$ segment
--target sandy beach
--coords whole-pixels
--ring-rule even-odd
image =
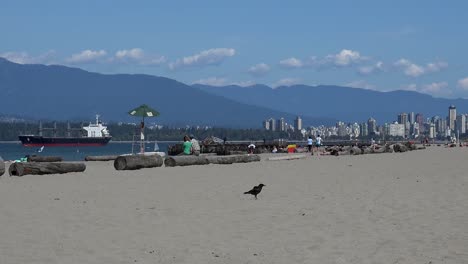
[[[86,172],[56,175],[13,177],[4,174],[0,180],[0,264],[27,263],[231,263],[373,263],[425,264],[448,263],[468,263],[468,148],[431,147],[425,150],[402,153],[335,157],[329,156],[311,156],[304,160],[282,161],[262,161],[257,163],[145,169],[136,171],[116,171],[111,162],[87,162]],[[243,193],[259,183],[267,185],[257,199]]]

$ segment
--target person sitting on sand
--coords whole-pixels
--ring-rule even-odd
[[[273,153],[277,153],[278,151],[276,147],[277,146],[274,146],[272,152]]]
[[[191,148],[191,153],[196,156],[199,156],[200,154],[200,147],[199,143],[194,137],[194,135],[190,135],[191,143],[192,143]]]
[[[191,153],[192,146],[192,142],[190,140],[189,136],[184,136],[183,150],[183,154],[186,155],[190,155]]]

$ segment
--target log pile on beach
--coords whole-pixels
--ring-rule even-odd
[[[389,144],[383,145],[363,146],[365,145],[359,146],[333,146],[325,148],[325,152],[331,155],[337,156],[348,155],[376,154],[383,153],[404,152],[422,149],[425,149],[425,146],[417,147],[415,143],[408,142],[404,143],[396,143],[391,145]]]
[[[85,171],[86,167],[85,163],[78,163],[56,162],[15,162],[10,165],[9,170],[9,175],[12,176],[37,175],[54,174],[60,174],[74,172],[81,172]]]

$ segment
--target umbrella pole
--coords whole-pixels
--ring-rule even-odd
[[[143,119],[142,123],[140,127],[141,127],[140,136],[140,153],[144,153],[145,149],[144,142],[145,138],[144,137],[144,125],[145,127],[144,120],[144,116]]]

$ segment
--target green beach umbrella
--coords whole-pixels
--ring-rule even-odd
[[[142,117],[143,119],[146,117],[155,117],[160,115],[159,112],[151,108],[147,105],[145,104],[143,104],[138,107],[134,109],[129,111],[128,114],[135,116]]]

